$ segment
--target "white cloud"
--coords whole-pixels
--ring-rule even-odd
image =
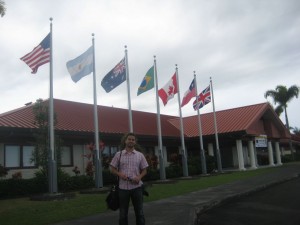
[[[76,57],[85,51],[92,43],[91,33],[95,33],[97,88],[98,104],[124,108],[128,108],[126,83],[106,94],[100,85],[101,80],[124,56],[124,46],[128,45],[128,54],[132,103],[132,109],[143,111],[156,112],[155,94],[153,90],[139,96],[135,94],[144,75],[153,63],[153,55],[157,55],[158,77],[159,89],[167,82],[175,71],[175,64],[178,64],[181,98],[193,78],[193,71],[196,70],[198,91],[203,90],[209,83],[209,77],[213,78],[216,108],[218,110],[265,102],[264,92],[269,89],[273,89],[279,84],[290,86],[294,84],[299,85],[300,61],[300,44],[298,40],[300,35],[300,2],[296,0],[268,0],[258,1],[248,0],[242,1],[234,0],[212,1],[198,0],[155,0],[89,0],[39,1],[31,0],[23,1],[12,0],[6,1],[7,11],[5,16],[0,19],[0,37],[1,61],[0,76],[1,104],[0,113],[22,106],[26,103],[41,98],[49,98],[49,65],[43,65],[35,76],[30,74],[31,70],[19,59],[39,44],[49,31],[49,18],[53,16],[53,45],[54,97],[79,102],[93,103],[92,75],[86,77],[75,84],[70,78],[65,65],[67,61]],[[289,104],[288,113],[291,125],[300,127],[300,120],[297,112],[300,106],[299,99],[295,99]],[[176,96],[165,106],[160,103],[161,113],[178,116],[178,104]],[[196,115],[190,103],[182,109],[183,116]],[[206,105],[201,112],[212,112],[211,105]]]

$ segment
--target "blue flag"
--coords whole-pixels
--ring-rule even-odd
[[[75,82],[79,81],[81,78],[89,74],[93,71],[93,47],[91,46],[88,50],[76,58],[67,62],[66,65],[69,72],[71,76],[71,79]]]
[[[109,92],[122,83],[126,80],[126,70],[125,57],[103,78],[101,82],[101,86],[104,88],[107,93]]]

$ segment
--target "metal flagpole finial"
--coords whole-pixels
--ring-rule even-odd
[[[156,59],[156,55],[152,56],[155,58],[153,59]]]
[[[53,19],[51,16],[49,19],[52,23]]]
[[[179,65],[175,64],[176,70],[177,68],[177,66]]]
[[[196,75],[196,71],[193,71],[194,75]]]
[[[93,38],[95,35],[93,32],[92,34]]]
[[[127,49],[127,45],[125,45],[124,48]]]

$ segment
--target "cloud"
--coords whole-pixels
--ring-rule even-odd
[[[92,45],[92,33],[95,34],[96,67],[98,104],[124,108],[128,107],[126,82],[108,94],[100,86],[101,79],[124,57],[124,46],[127,45],[128,53],[132,109],[156,113],[155,93],[151,91],[136,97],[137,89],[145,73],[153,64],[153,55],[157,56],[158,83],[159,89],[167,82],[175,71],[175,64],[178,64],[181,98],[193,78],[193,71],[196,71],[198,91],[203,90],[208,84],[211,76],[214,86],[216,109],[219,110],[264,102],[264,92],[269,89],[274,89],[279,83],[288,86],[299,85],[300,59],[300,44],[298,40],[300,35],[300,2],[296,0],[235,1],[231,0],[216,1],[194,0],[183,1],[179,0],[149,1],[127,0],[95,0],[85,1],[73,0],[57,1],[39,1],[29,0],[25,2],[17,1],[6,1],[7,13],[1,18],[0,55],[1,66],[0,71],[1,108],[0,113],[22,106],[24,103],[49,96],[49,68],[47,64],[40,68],[38,74],[32,75],[29,68],[19,58],[33,49],[48,34],[50,26],[49,18],[53,16],[53,59],[54,81],[54,97],[79,102],[93,103],[92,75],[86,77],[76,84],[72,82],[66,68],[66,62],[78,56]],[[288,114],[292,126],[300,127],[300,122],[297,112],[299,108],[299,99],[294,99],[290,104]],[[165,107],[161,104],[161,113],[178,116],[178,102],[176,96]],[[182,116],[196,115],[190,103],[182,109]],[[213,111],[211,105],[207,105],[200,111],[204,113]]]

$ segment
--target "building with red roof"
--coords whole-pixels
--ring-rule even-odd
[[[248,168],[256,168],[261,165],[281,165],[281,157],[284,151],[289,150],[288,140],[291,140],[295,149],[299,149],[300,140],[290,134],[268,102],[253,105],[219,111],[216,112],[216,122],[217,133],[215,132],[214,113],[208,113],[200,115],[204,150],[207,155],[216,155],[216,137],[218,138],[220,154],[223,168],[236,168],[242,170]],[[76,166],[83,175],[88,161],[85,156],[88,152],[87,145],[94,141],[94,134],[93,105],[83,103],[54,99],[54,110],[56,117],[55,134],[63,140],[62,157],[62,165],[65,170],[72,174],[72,169]],[[4,113],[0,114],[0,164],[10,169],[10,174],[21,170],[24,178],[31,177],[37,169],[34,163],[30,160],[34,147],[34,134],[38,128],[34,121],[33,104],[26,104],[26,106]],[[119,150],[120,140],[123,134],[129,132],[128,110],[114,107],[98,106],[98,117],[99,137],[103,146],[102,156],[111,156]],[[157,114],[133,110],[132,113],[134,133],[138,136],[139,143],[143,148],[144,154],[154,155],[158,156],[158,141]],[[180,120],[177,116],[160,115],[164,158],[166,166],[172,154],[180,154],[181,147],[180,126]],[[198,115],[183,118],[184,140],[188,157],[198,156],[200,151]],[[43,104],[48,104],[48,100],[44,100]]]

